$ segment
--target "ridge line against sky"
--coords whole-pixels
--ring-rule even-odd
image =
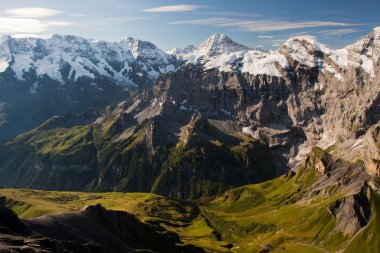
[[[333,1],[321,0],[311,0],[307,1],[295,0],[284,1],[276,0],[237,0],[233,1],[217,0],[190,0],[186,1],[172,0],[144,0],[134,1],[110,0],[106,1],[96,0],[84,0],[80,2],[71,0],[63,2],[54,0],[0,0],[2,7],[0,11],[0,34],[10,34],[16,37],[47,37],[54,33],[76,35],[99,40],[120,41],[125,35],[153,42],[159,47],[165,49],[176,47],[185,47],[190,44],[197,44],[213,33],[223,33],[240,43],[252,47],[263,47],[263,49],[273,49],[277,47],[288,38],[299,35],[312,35],[322,42],[336,48],[352,43],[371,31],[373,27],[380,25],[380,18],[376,11],[380,6],[380,1],[370,0],[364,0],[359,3],[355,0],[337,0]]]

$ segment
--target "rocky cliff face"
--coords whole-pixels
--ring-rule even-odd
[[[232,133],[229,124],[234,128],[234,121],[226,122],[215,119],[210,119],[199,112],[194,114],[183,110],[171,101],[159,102],[150,91],[122,103],[112,110],[108,108],[95,122],[88,124],[83,118],[82,125],[67,124],[68,119],[54,118],[37,128],[4,145],[0,153],[2,186],[17,186],[28,185],[33,188],[50,189],[112,191],[139,191],[159,193],[174,198],[197,198],[218,194],[229,188],[273,178],[277,175],[273,158],[265,145],[238,132]],[[11,159],[6,157],[12,153]]]

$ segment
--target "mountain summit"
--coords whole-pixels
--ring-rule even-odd
[[[137,60],[137,59],[154,62],[155,63],[159,65],[162,64],[162,68],[164,65],[169,63],[169,62],[174,60],[173,57],[167,54],[162,50],[156,47],[153,43],[146,41],[139,40],[131,37],[127,37],[125,41],[126,41],[127,47],[130,51],[135,59]]]
[[[191,63],[205,62],[209,57],[214,57],[219,56],[224,54],[228,54],[238,52],[245,52],[251,49],[234,41],[226,35],[218,33],[216,33],[208,37],[205,41],[204,41],[197,46],[189,46],[184,49],[177,49],[179,48],[169,50],[166,52],[174,55],[179,58]]]
[[[204,53],[210,56],[218,54],[229,53],[231,53],[241,51],[247,51],[250,49],[249,48],[245,46],[235,42],[227,36],[223,34],[217,33],[216,33],[207,38],[207,39],[198,46],[198,49]]]
[[[123,86],[135,86],[145,82],[150,81],[167,69],[173,70],[174,59],[151,43],[130,38],[123,42],[118,43],[101,41],[94,42],[78,36],[64,35],[65,36],[55,34],[50,39],[26,38],[17,39],[9,36],[2,38],[0,42],[0,69],[1,73],[6,72],[20,81],[36,82],[40,78],[46,76],[53,80],[62,84],[71,82],[75,82],[80,78],[89,78],[94,80],[98,77],[106,78]],[[140,78],[134,75],[140,74]]]

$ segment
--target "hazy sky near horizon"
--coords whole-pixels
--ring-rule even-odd
[[[224,33],[236,41],[253,48],[274,49],[278,47],[289,37],[300,35],[309,35],[314,36],[321,42],[336,48],[342,47],[357,40],[371,31],[373,27],[380,26],[380,0],[374,0],[264,0],[185,0],[67,0],[63,1],[53,0],[0,0],[0,34],[11,34],[17,36],[32,36],[47,37],[54,33],[76,35],[98,40],[119,41],[128,36],[150,41],[163,49],[178,47],[184,47],[190,44],[198,44],[213,33]]]

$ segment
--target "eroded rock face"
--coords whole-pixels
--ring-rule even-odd
[[[314,147],[304,162],[303,165],[306,169],[311,169],[323,175],[324,175],[331,171],[333,161],[333,157],[328,153],[324,151],[318,147]]]
[[[275,76],[259,74],[242,73],[238,71],[219,72],[220,68],[208,69],[194,67],[190,68],[184,68],[176,72],[161,76],[153,87],[155,97],[162,103],[168,102],[177,102],[186,101],[181,107],[184,111],[198,110],[209,117],[234,119],[241,131],[261,140],[275,149],[293,166],[304,159],[304,155],[315,145],[325,148],[342,139],[355,139],[364,134],[380,119],[380,112],[378,108],[380,89],[377,85],[379,81],[379,33],[374,31],[357,43],[340,50],[330,50],[311,39],[302,37],[289,40],[279,49],[279,53],[285,57],[288,63],[286,67],[280,65],[270,66],[276,68],[279,74]]]
[[[360,162],[351,162],[344,160],[340,157],[334,156],[323,150],[318,147],[313,147],[312,151],[308,154],[304,163],[297,172],[297,176],[301,178],[303,173],[310,173],[312,170],[314,181],[305,191],[301,197],[302,201],[311,201],[316,198],[323,198],[338,197],[338,199],[328,206],[328,211],[335,219],[335,225],[334,230],[341,233],[346,236],[351,237],[358,233],[361,229],[367,225],[374,216],[372,215],[371,202],[374,196],[371,194],[376,194],[374,190],[373,183],[371,183],[371,176],[366,172],[364,163]]]
[[[371,159],[373,160],[370,160],[367,164],[366,170],[368,174],[370,174],[372,176],[377,177],[375,176],[380,176],[380,165],[378,160]]]
[[[332,214],[336,217],[336,224],[335,229],[342,232],[345,236],[352,236],[356,234],[360,229],[367,225],[371,216],[371,207],[369,199],[369,194],[368,186],[364,185],[360,192],[354,195],[346,197],[337,201],[331,205],[329,209]]]

